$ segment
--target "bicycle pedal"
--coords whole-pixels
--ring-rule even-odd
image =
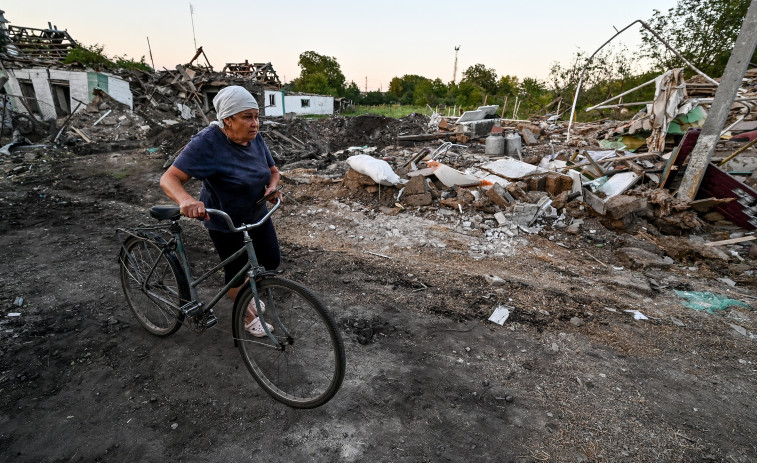
[[[198,301],[191,301],[181,307],[182,312],[188,317],[193,317],[201,313],[203,309],[203,303]]]
[[[205,320],[205,328],[207,329],[212,327],[217,324],[217,319],[213,314],[209,314]]]

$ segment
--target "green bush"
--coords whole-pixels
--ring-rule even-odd
[[[80,45],[71,50],[63,61],[63,63],[68,64],[78,63],[84,66],[93,68],[94,69],[121,68],[129,70],[141,70],[147,72],[154,72],[146,63],[143,55],[139,61],[127,57],[126,55],[119,57],[109,58],[104,52],[104,46],[97,44],[90,46]]]

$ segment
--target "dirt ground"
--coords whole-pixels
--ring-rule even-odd
[[[149,221],[148,206],[167,202],[157,184],[166,155],[139,150],[75,155],[48,147],[27,149],[1,160],[0,195],[3,213],[0,234],[0,462],[155,461],[411,461],[581,462],[757,462],[757,323],[754,266],[747,247],[734,246],[743,262],[680,261],[666,267],[633,270],[617,258],[616,250],[642,241],[635,234],[614,234],[589,216],[577,235],[554,229],[492,241],[453,210],[407,210],[393,216],[379,212],[376,196],[351,193],[337,183],[286,184],[286,204],[274,218],[282,245],[284,275],[309,285],[327,303],[341,327],[347,352],[347,371],[343,387],[332,401],[316,410],[296,411],[274,401],[250,378],[230,338],[230,303],[222,302],[217,326],[200,336],[183,329],[165,340],[151,335],[136,322],[125,303],[119,284],[115,228]],[[673,290],[714,291],[751,304],[712,314],[685,308]],[[200,224],[186,221],[190,255],[197,269],[208,268],[218,261]],[[512,314],[503,327],[486,320],[497,305],[510,306]],[[625,310],[639,310],[649,319],[637,320]],[[718,279],[727,276],[736,281],[735,288]]]

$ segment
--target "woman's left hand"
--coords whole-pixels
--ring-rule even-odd
[[[265,196],[269,202],[273,203],[275,202],[277,198],[281,198],[282,196],[280,191],[276,191],[278,185],[271,185],[267,186],[264,194],[264,198]],[[271,196],[267,195],[271,194]]]

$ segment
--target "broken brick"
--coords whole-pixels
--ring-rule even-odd
[[[533,176],[528,179],[528,189],[531,191],[545,191],[546,185],[546,176],[542,175],[537,176]]]
[[[343,185],[350,190],[354,191],[365,187],[371,185],[376,185],[376,183],[368,176],[361,174],[353,169],[349,169],[345,174],[343,178]]]
[[[493,203],[502,208],[507,208],[510,202],[507,198],[508,195],[512,198],[505,189],[505,188],[498,184],[494,184],[490,189],[486,190],[486,195]]]
[[[548,192],[552,196],[557,196],[563,192],[570,191],[573,185],[573,181],[571,177],[554,173],[548,173],[545,179],[545,187],[544,191]]]
[[[524,182],[518,182],[510,184],[505,188],[507,192],[511,194],[516,200],[521,201],[528,202],[529,200],[525,190],[526,190],[527,186]]]

